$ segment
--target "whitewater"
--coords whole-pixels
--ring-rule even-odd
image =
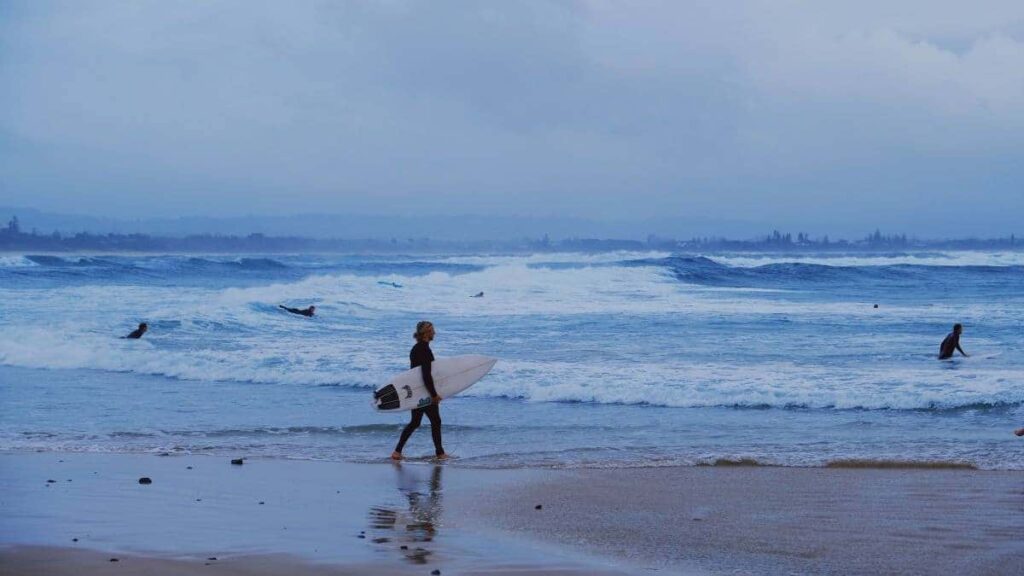
[[[443,406],[446,442],[461,464],[480,466],[651,466],[743,461],[790,466],[818,466],[853,460],[969,465],[989,469],[1024,469],[1024,443],[1010,433],[1024,422],[1024,252],[670,254],[617,252],[597,254],[459,255],[69,255],[9,254],[0,256],[0,451],[32,450],[252,454],[280,457],[374,461],[388,454],[404,420],[369,410],[369,391],[406,367],[415,322],[429,318],[438,328],[434,355],[485,354],[502,359],[485,380]],[[935,359],[939,343],[955,321],[965,324],[963,347],[972,356],[943,363]],[[287,314],[277,304],[318,307],[313,319]],[[141,341],[119,339],[145,320],[151,330]],[[409,447],[429,453],[428,433]]]

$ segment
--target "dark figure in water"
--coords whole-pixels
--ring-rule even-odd
[[[139,323],[138,328],[126,336],[121,337],[124,339],[139,339],[147,332],[148,328],[147,323]]]
[[[1019,437],[1022,436],[1024,436],[1024,428],[1020,428],[1015,431],[1015,435]]]
[[[315,312],[315,306],[309,306],[308,308],[302,309],[287,307],[283,305],[279,305],[279,307],[291,313],[308,317],[314,316]]]
[[[470,297],[475,298],[480,298],[484,297],[484,292],[482,291]]]
[[[952,358],[957,349],[964,357],[969,355],[962,350],[959,342],[962,331],[962,325],[958,323],[953,326],[953,331],[945,337],[940,346],[939,358],[940,360]]]
[[[420,425],[424,414],[430,419],[432,437],[437,458],[442,459],[448,458],[442,446],[441,425],[439,406],[442,399],[436,392],[431,372],[431,365],[434,359],[429,343],[435,338],[435,330],[431,322],[421,321],[417,325],[414,337],[417,342],[410,352],[410,360],[411,368],[420,367],[424,383],[433,400],[432,405],[412,410],[410,423],[403,429],[397,445],[391,456],[392,460],[401,460],[404,446],[412,434]]]

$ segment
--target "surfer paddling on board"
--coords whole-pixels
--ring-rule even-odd
[[[420,425],[424,414],[430,419],[432,437],[437,459],[446,459],[447,455],[442,447],[441,424],[439,405],[442,399],[436,392],[431,371],[431,364],[435,360],[429,344],[435,338],[435,330],[433,324],[427,321],[422,321],[417,324],[414,336],[416,343],[410,351],[410,360],[411,368],[420,367],[424,384],[431,396],[432,401],[430,405],[412,410],[410,423],[404,428],[394,451],[390,457],[394,460],[401,460],[404,446],[412,434]]]
[[[959,351],[965,358],[969,355],[962,350],[959,342],[962,331],[962,324],[956,323],[953,327],[953,331],[945,337],[941,344],[938,359],[942,360],[952,358],[955,351]]]
[[[310,306],[304,309],[293,308],[291,307],[287,307],[283,305],[279,305],[279,307],[291,313],[308,317],[314,316],[315,312],[315,306]]]

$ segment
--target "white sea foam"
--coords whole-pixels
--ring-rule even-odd
[[[1014,404],[1024,402],[1024,391],[1016,384],[1024,375],[1020,369],[966,368],[955,372],[935,361],[921,362],[916,366],[879,365],[867,364],[852,369],[779,362],[741,366],[720,363],[666,362],[648,364],[592,365],[580,363],[510,361],[500,363],[486,383],[470,389],[467,395],[519,398],[531,401],[590,402],[604,404],[646,404],[666,407],[755,406],[854,409],[937,409],[986,404]]]
[[[0,255],[0,268],[17,268],[38,266],[38,264],[29,259],[24,256],[18,255]]]
[[[643,252],[629,251],[613,251],[598,253],[580,253],[564,252],[538,253],[526,255],[484,255],[454,256],[443,258],[443,262],[484,266],[502,266],[522,264],[579,264],[583,265],[592,264],[605,264],[632,260],[655,259],[661,259],[669,257],[672,253],[661,251],[647,251]]]

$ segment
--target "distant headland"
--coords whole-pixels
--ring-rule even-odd
[[[546,234],[538,238],[525,237],[513,240],[467,240],[433,239],[426,237],[353,239],[349,238],[312,238],[297,236],[271,236],[256,232],[247,235],[195,234],[180,236],[160,236],[137,233],[105,233],[81,232],[66,234],[59,231],[40,233],[36,230],[24,231],[16,214],[0,230],[0,251],[77,252],[287,253],[304,252],[469,252],[490,251],[513,252],[589,252],[661,250],[674,252],[743,251],[760,252],[826,252],[950,250],[1023,250],[1024,246],[1013,234],[1003,238],[920,239],[901,234],[884,234],[878,230],[857,240],[830,239],[828,235],[815,238],[801,231],[794,235],[777,231],[750,239],[734,239],[710,236],[682,240],[655,235],[648,236],[646,240],[569,237],[554,239]]]

